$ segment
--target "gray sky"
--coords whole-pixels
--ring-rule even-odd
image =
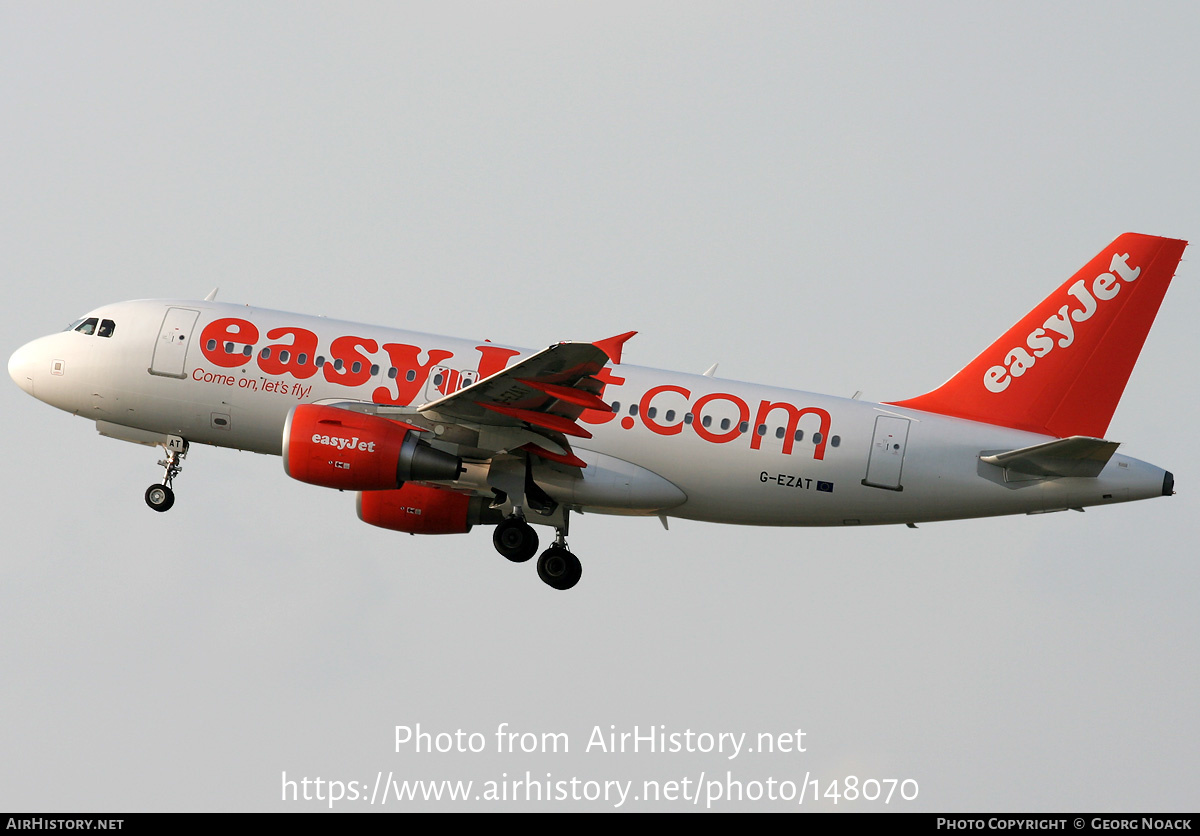
[[[184,4],[0,4],[0,268],[6,353],[105,302],[156,296],[200,297],[219,284],[222,299],[535,347],[637,329],[626,362],[698,372],[719,360],[721,376],[878,400],[917,395],[942,382],[1122,231],[1200,237],[1198,8],[1193,4],[1006,3]],[[281,802],[281,778],[493,780],[525,774],[556,780],[767,780],[913,778],[920,797],[902,810],[1195,810],[1200,576],[1195,555],[1200,453],[1188,434],[1197,417],[1196,271],[1186,255],[1108,433],[1126,453],[1174,471],[1179,496],[1078,513],[860,530],[753,529],[590,516],[573,519],[571,544],[586,569],[577,589],[558,595],[493,552],[489,532],[425,539],[374,530],[355,519],[352,497],[289,481],[277,458],[194,447],[168,515],[150,513],[140,495],[160,474],[154,450],[112,441],[4,383],[3,518],[8,543],[0,567],[0,808],[36,810],[287,810],[322,806]],[[583,750],[593,728],[663,725],[670,731],[806,733],[803,755],[602,754]],[[393,726],[421,724],[424,730],[483,732],[484,754],[395,753]],[[493,733],[503,721],[518,731],[568,733],[568,754],[496,754]]]

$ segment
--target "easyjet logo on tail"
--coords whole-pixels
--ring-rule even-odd
[[[1002,364],[993,365],[983,373],[983,383],[988,392],[1003,393],[1016,378],[1020,378],[1036,365],[1037,360],[1049,355],[1055,348],[1068,349],[1074,344],[1076,336],[1076,324],[1082,324],[1092,318],[1101,305],[1115,298],[1121,291],[1123,284],[1135,281],[1141,273],[1141,267],[1131,267],[1128,263],[1129,253],[1113,254],[1108,271],[1097,275],[1089,285],[1086,279],[1080,279],[1072,284],[1067,292],[1073,299],[1028,334],[1024,346],[1016,346],[1007,351]]]

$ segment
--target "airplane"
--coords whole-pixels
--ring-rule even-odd
[[[1078,509],[1174,494],[1172,473],[1122,454],[1104,435],[1187,242],[1126,232],[1116,239],[946,383],[916,398],[877,403],[715,378],[622,364],[622,352],[633,331],[598,341],[557,343],[539,351],[216,302],[215,291],[203,300],[140,300],[100,306],[58,332],[17,348],[7,366],[14,381],[36,399],[94,422],[101,435],[165,449],[163,478],[146,489],[145,502],[157,512],[170,510],[183,460],[194,443],[279,455],[289,477],[318,486],[357,492],[357,516],[371,525],[413,534],[467,533],[474,525],[493,526],[494,549],[512,562],[525,562],[539,552],[536,524],[554,529],[554,540],[536,561],[539,578],[558,591],[576,586],[583,568],[566,543],[571,512],[674,518],[758,526],[846,526],[900,524]]]

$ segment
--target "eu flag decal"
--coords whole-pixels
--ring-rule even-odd
[[[831,482],[817,481],[816,486],[817,490],[819,491],[832,493],[834,489],[834,484]]]

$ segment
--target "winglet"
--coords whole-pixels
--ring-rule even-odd
[[[598,348],[605,352],[613,363],[619,365],[621,361],[622,350],[624,343],[637,334],[635,330],[592,343]]]

